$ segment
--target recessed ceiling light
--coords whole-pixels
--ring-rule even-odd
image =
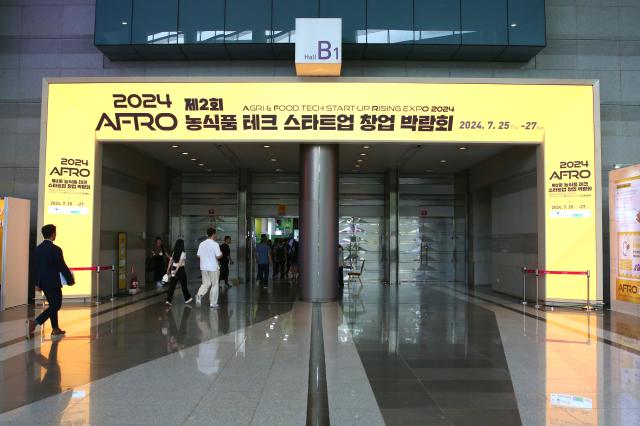
[[[265,145],[262,147],[266,148],[270,148],[272,146],[270,145]]]
[[[205,165],[203,163],[199,163],[198,166],[202,167]]]
[[[126,25],[129,23],[125,21],[122,21],[121,23],[122,25]]]
[[[197,161],[197,159],[196,158],[192,158],[189,160],[193,161]]]
[[[280,168],[278,168],[274,171],[279,172],[283,172],[284,170]]]
[[[171,145],[172,148],[177,148],[180,146],[176,145]]]
[[[360,166],[361,165],[357,164],[353,167],[359,168]]]
[[[439,163],[445,163],[448,161],[444,159],[443,159],[439,161],[441,162]]]
[[[182,152],[182,155],[187,155],[190,153],[188,152]]]
[[[466,150],[467,148],[467,146],[461,146],[457,149],[462,150]]]
[[[517,27],[517,23],[513,23],[509,25],[512,27]]]
[[[273,162],[277,162],[277,159],[275,158],[271,158],[270,161]]]
[[[364,153],[361,153],[358,155],[362,156],[366,156],[368,154]]]
[[[213,169],[209,168],[205,170],[208,172],[212,172],[212,170]]]
[[[363,159],[357,159],[357,162],[363,162]]]
[[[371,147],[369,145],[365,145],[361,148],[365,149],[369,149]]]

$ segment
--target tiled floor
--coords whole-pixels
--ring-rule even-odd
[[[584,425],[640,425],[640,319],[611,313],[589,313],[568,310],[542,311],[523,307],[516,301],[484,291],[472,293],[462,288],[440,285],[404,285],[398,288],[368,286],[345,291],[344,314],[386,424],[507,425]]]
[[[345,289],[342,302],[321,306],[329,417],[333,425],[522,425],[640,425],[640,319],[610,313],[588,313],[567,310],[537,311],[486,290],[475,292],[447,285],[402,285],[396,288],[369,284]],[[285,281],[273,283],[266,290],[248,284],[233,288],[223,297],[220,310],[184,306],[179,293],[173,308],[167,308],[161,295],[93,307],[65,306],[60,318],[69,335],[53,342],[46,333],[31,341],[23,339],[25,308],[0,313],[0,424],[247,424],[297,425],[306,424],[310,360],[311,305],[297,301],[296,285]]]

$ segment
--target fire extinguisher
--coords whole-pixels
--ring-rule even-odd
[[[135,273],[135,268],[132,264],[131,271],[131,277],[130,281],[129,294],[135,295],[136,294],[140,291],[139,287],[139,283],[136,272]]]

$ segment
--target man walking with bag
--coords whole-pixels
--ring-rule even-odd
[[[34,262],[36,271],[37,285],[44,293],[49,305],[47,309],[40,314],[36,319],[27,321],[27,340],[33,337],[37,326],[45,323],[47,319],[50,319],[53,330],[51,336],[60,336],[65,334],[65,331],[59,328],[58,319],[58,312],[62,304],[62,284],[71,285],[75,283],[74,277],[65,262],[61,248],[52,243],[56,240],[56,229],[55,225],[49,224],[42,227],[41,231],[44,241],[36,248]]]
[[[220,272],[218,260],[222,258],[223,255],[217,242],[215,243],[216,231],[213,227],[206,230],[208,239],[200,243],[197,254],[200,260],[200,266],[202,277],[202,284],[199,289],[196,296],[196,306],[201,307],[202,298],[211,287],[210,294],[210,308],[218,308],[219,282],[219,276]]]

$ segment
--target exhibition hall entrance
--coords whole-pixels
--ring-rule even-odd
[[[357,285],[402,285],[489,286],[504,293],[521,294],[521,266],[537,264],[538,239],[537,216],[537,145],[506,144],[444,144],[370,143],[361,145],[339,144],[337,241],[342,247],[345,283],[349,272],[361,272]],[[156,237],[161,237],[168,248],[179,238],[184,240],[188,258],[187,273],[197,281],[199,274],[196,250],[208,227],[216,227],[218,242],[229,236],[233,262],[230,278],[233,285],[252,283],[256,278],[255,247],[263,234],[274,244],[281,240],[291,244],[305,238],[300,225],[300,143],[279,144],[131,143],[103,143],[101,236],[104,242],[116,242],[118,231],[129,234],[128,270],[144,271],[145,258]],[[114,261],[117,247],[102,243],[101,262],[107,264]],[[338,254],[337,247],[325,246],[324,250]]]
[[[585,288],[579,276],[546,276],[539,292],[541,300],[570,301],[602,299],[602,255],[598,95],[597,82],[492,81],[377,81],[350,79],[311,82],[284,79],[265,82],[186,79],[144,80],[46,81],[38,223],[59,223],[60,241],[74,264],[118,263],[119,274],[144,270],[144,258],[158,236],[168,245],[182,238],[192,259],[208,225],[219,229],[218,239],[230,236],[238,283],[251,282],[253,234],[258,220],[298,218],[302,300],[318,302],[336,300],[337,245],[343,245],[345,268],[361,274],[362,285],[486,285],[498,291],[522,296],[522,266],[555,271],[586,271],[597,285]],[[67,293],[68,297],[94,295],[95,279],[83,279]],[[83,232],[88,238],[69,237]]]

